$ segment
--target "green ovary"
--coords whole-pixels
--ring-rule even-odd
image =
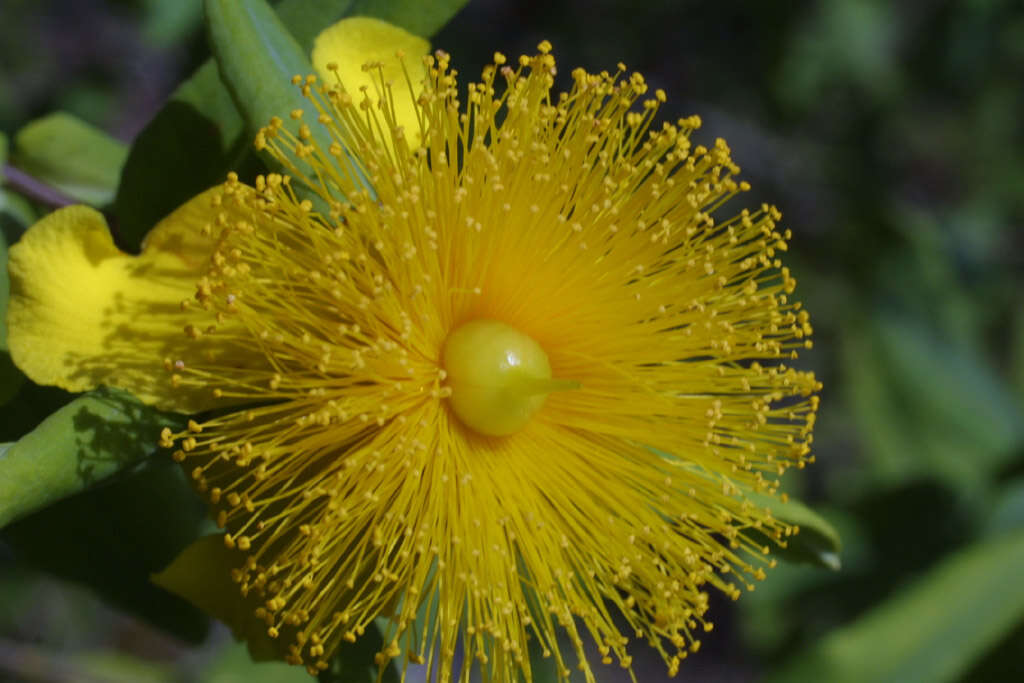
[[[553,391],[578,387],[574,382],[553,379],[548,357],[536,341],[513,327],[495,320],[477,319],[461,325],[449,334],[443,352],[443,364],[451,390],[450,405],[457,418],[469,429],[489,436],[505,436],[520,430],[544,404],[547,394]]]

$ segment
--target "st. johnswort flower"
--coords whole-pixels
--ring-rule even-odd
[[[466,681],[475,667],[485,681],[531,680],[530,642],[555,661],[561,678],[577,667],[592,682],[598,661],[630,668],[634,642],[647,642],[674,672],[710,629],[708,589],[736,597],[772,564],[764,538],[782,544],[793,530],[744,497],[747,492],[774,493],[784,470],[808,463],[819,383],[789,364],[811,342],[808,315],[791,296],[796,282],[779,260],[789,237],[774,206],[728,211],[725,204],[748,189],[722,140],[708,148],[690,143],[698,118],[657,123],[663,91],[651,93],[640,74],[571,72],[571,90],[554,96],[555,61],[545,41],[537,54],[510,62],[499,53],[461,103],[447,54],[425,57],[422,83],[416,59],[397,81],[370,63],[358,88],[344,63],[323,65],[327,77],[296,79],[310,106],[295,113],[297,136],[275,119],[256,141],[291,171],[244,184],[235,177],[192,200],[155,228],[138,258],[117,252],[99,214],[80,206],[44,218],[12,251],[11,353],[35,380],[79,390],[106,383],[127,388],[148,403],[196,415],[186,431],[160,437],[211,504],[237,561],[233,579],[287,660],[318,671],[342,641],[355,641],[378,617],[387,622],[380,662],[427,663],[430,678]],[[378,43],[394,44],[397,29],[376,22],[369,29]],[[314,127],[329,135],[330,146],[317,144]]]

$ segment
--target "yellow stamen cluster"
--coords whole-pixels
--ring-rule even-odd
[[[690,144],[697,117],[655,126],[661,91],[650,97],[640,74],[572,72],[572,90],[553,98],[555,62],[546,43],[511,66],[500,53],[470,90],[463,110],[446,54],[427,58],[429,78],[417,100],[418,130],[409,136],[395,118],[390,83],[358,93],[297,78],[313,113],[293,113],[330,137],[326,148],[305,124],[294,136],[275,120],[256,141],[292,170],[246,187],[233,178],[224,187],[210,228],[221,236],[208,273],[198,285],[190,334],[216,341],[220,354],[186,359],[172,369],[177,384],[207,389],[238,407],[163,439],[214,506],[228,546],[239,550],[234,578],[243,594],[262,601],[256,612],[291,662],[322,670],[340,641],[356,639],[381,616],[387,643],[377,662],[425,663],[431,680],[467,682],[474,668],[484,681],[531,680],[530,640],[566,679],[572,666],[596,680],[584,643],[592,641],[603,662],[631,668],[630,640],[647,641],[674,672],[712,626],[706,615],[709,586],[736,597],[772,564],[758,537],[783,543],[792,530],[743,498],[746,491],[775,492],[784,470],[807,463],[819,384],[787,363],[810,344],[808,316],[790,296],[796,283],[777,258],[789,239],[770,205],[722,218],[722,204],[747,188],[721,139],[711,149]],[[485,320],[533,341],[550,367],[533,379],[567,383],[515,426],[494,436],[451,405],[461,385],[446,371],[445,347],[456,331]]]

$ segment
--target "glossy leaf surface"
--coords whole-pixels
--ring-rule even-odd
[[[8,447],[0,457],[0,527],[67,496],[84,490],[115,473],[140,462],[156,451],[158,434],[162,427],[175,424],[182,418],[165,414],[143,405],[124,392],[102,389],[83,395],[49,416],[35,429]]]

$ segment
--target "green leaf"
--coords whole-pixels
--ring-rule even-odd
[[[1024,530],[994,540],[976,544],[950,557],[917,581],[849,625],[829,634],[810,650],[799,655],[767,679],[772,683],[782,683],[817,680],[832,683],[942,683],[956,680],[982,655],[1024,620],[1024,583],[1020,579],[1020,569],[1024,564]]]
[[[1014,383],[1018,396],[1024,397],[1024,309],[1018,308],[1013,317],[1012,341],[1010,351],[1010,371],[1009,375]]]
[[[331,661],[328,668],[319,675],[319,683],[382,683],[399,683],[401,678],[393,660],[386,668],[379,678],[379,668],[374,659],[377,653],[383,650],[385,646],[380,624],[376,623],[353,643],[343,641]]]
[[[103,485],[70,497],[7,526],[1,533],[14,559],[20,563],[90,587],[111,604],[139,615],[156,625],[190,642],[197,642],[205,636],[209,621],[207,617],[184,601],[152,584],[148,575],[164,566],[197,535],[206,517],[206,507],[192,490],[181,469],[167,458],[149,460],[144,466],[110,479]]]
[[[840,350],[847,401],[860,428],[860,434],[865,443],[865,453],[870,463],[873,476],[889,483],[896,483],[909,477],[914,469],[924,468],[914,461],[920,457],[919,446],[911,426],[901,418],[899,406],[872,340],[869,324],[862,320],[852,322],[840,337],[843,341]]]
[[[254,662],[243,643],[233,643],[222,651],[209,669],[204,672],[201,680],[211,683],[312,683],[312,679],[303,667],[290,665],[280,661]]]
[[[190,34],[202,23],[202,0],[177,0],[171,3],[164,0],[142,0],[144,11],[144,20],[141,27],[141,37],[146,44],[165,49],[181,43],[189,38]]]
[[[840,535],[830,523],[807,506],[789,496],[785,502],[778,497],[745,490],[737,499],[745,499],[758,506],[769,509],[774,517],[788,524],[799,527],[799,533],[787,539],[787,547],[782,548],[760,531],[750,529],[743,532],[759,545],[768,545],[775,556],[782,560],[813,564],[837,571],[841,565],[839,555],[841,548]],[[700,476],[717,485],[721,482],[717,477],[695,463],[684,462],[672,455],[650,447],[652,452],[682,465],[691,472]]]
[[[121,246],[130,251],[137,251],[143,237],[158,221],[193,196],[224,180],[229,171],[237,171],[244,178],[260,171],[252,143],[253,139],[220,77],[216,63],[211,59],[206,62],[172,94],[168,101],[132,144],[117,193],[115,208]],[[276,8],[283,24],[291,31],[307,55],[318,32],[346,15],[352,3],[341,0],[284,0]],[[285,118],[289,111],[275,113]]]
[[[984,525],[983,534],[992,536],[1017,530],[1024,529],[1024,478],[1017,478],[1004,486],[991,496],[992,506]]]
[[[288,30],[307,55],[311,52],[316,37],[321,31],[345,17],[355,13],[353,9],[354,0],[285,0],[275,5],[274,9],[281,22]]]
[[[210,59],[175,91],[167,103],[134,141],[125,164],[115,202],[119,244],[128,251],[137,251],[142,239],[152,226],[188,199],[224,179],[228,171],[237,171],[244,179],[260,171],[252,147],[254,130],[247,128],[219,74],[215,63]],[[419,35],[430,36],[464,5],[466,0],[445,0],[435,3],[383,0],[354,2],[350,0],[284,0],[274,7],[278,16],[300,47],[307,62],[315,38],[324,28],[351,14],[360,14],[385,19]],[[298,93],[289,85],[293,73],[310,73],[311,67],[304,70],[288,73],[283,85]],[[286,118],[289,109],[272,113]],[[258,127],[266,124],[269,118],[258,122]]]
[[[289,111],[306,108],[308,103],[291,81],[293,76],[315,73],[307,53],[291,35],[265,0],[205,0],[204,6],[211,45],[221,78],[246,122],[251,138],[276,115],[288,121]]]
[[[812,564],[833,570],[839,570],[841,566],[840,553],[842,546],[839,534],[829,522],[802,502],[795,500],[791,497],[784,503],[780,498],[764,494],[748,493],[744,496],[757,505],[770,509],[776,518],[788,524],[798,526],[799,532],[787,540],[787,546],[782,548],[772,545],[772,554],[780,559],[787,561]]]
[[[976,456],[991,460],[991,466],[1001,466],[1024,437],[1024,413],[1014,394],[982,358],[965,349],[946,344],[943,339],[909,320],[894,316],[876,317],[879,347],[895,379],[913,390],[917,403],[933,425],[943,426],[945,432],[963,435],[963,442],[977,445]]]
[[[415,0],[286,0],[275,6],[275,10],[281,21],[307,53],[311,51],[314,40],[319,33],[339,20],[348,16],[367,16],[385,20],[418,36],[429,38],[439,31],[469,0],[435,0],[431,2]]]
[[[355,0],[350,14],[376,17],[401,27],[418,36],[429,37],[439,31],[469,0],[434,0],[430,3],[419,0]]]
[[[240,117],[230,96],[219,79],[216,64],[209,60],[173,93],[170,99],[134,141],[125,164],[114,207],[121,247],[137,252],[143,238],[157,222],[193,196],[224,180],[228,171],[235,167],[251,146]]]
[[[161,412],[143,405],[125,392],[102,389],[81,396],[52,414],[35,429],[8,447],[0,457],[0,527],[58,500],[87,488],[121,470],[138,463],[156,451],[158,434],[162,427],[178,425],[182,418]]]
[[[226,85],[247,124],[248,134],[252,137],[274,117],[281,117],[284,127],[297,137],[301,123],[288,115],[291,111],[311,109],[310,103],[290,80],[295,76],[303,76],[315,73],[306,51],[295,40],[264,0],[206,0],[205,7],[210,40],[222,80]],[[312,142],[324,151],[333,143],[328,132],[320,125],[311,127]],[[296,160],[299,170],[309,177],[316,177],[315,172],[301,161]],[[266,154],[263,159],[270,167],[285,171],[275,159]]]
[[[13,162],[23,171],[78,201],[101,207],[112,202],[127,154],[127,147],[97,128],[67,113],[57,112],[28,124],[17,133],[14,140]]]
[[[528,651],[530,662],[532,678],[533,683],[560,683],[558,672],[558,666],[557,661],[554,656],[550,655],[545,658],[543,655],[543,649],[535,637],[528,642]],[[572,647],[570,643],[565,643],[566,646]]]
[[[768,573],[767,580],[757,583],[756,590],[744,594],[737,604],[740,614],[736,620],[744,641],[761,654],[781,652],[806,633],[821,631],[821,623],[834,623],[846,605],[858,600],[849,586],[863,585],[866,569],[875,570],[879,553],[858,519],[846,510],[828,507],[825,515],[842,539],[842,572],[825,572],[816,564],[783,561]],[[864,600],[860,600],[856,609],[863,610]]]
[[[887,314],[874,314],[869,321],[852,325],[844,336],[843,357],[848,394],[863,435],[876,477],[892,485],[915,477],[937,477],[962,490],[980,491],[994,473],[1004,466],[1024,440],[1024,413],[1015,394],[980,356],[961,346],[953,345],[915,321]]]
[[[29,202],[22,196],[12,191],[0,188],[0,232],[7,233],[9,229],[15,235],[19,234],[37,220],[37,214]]]

